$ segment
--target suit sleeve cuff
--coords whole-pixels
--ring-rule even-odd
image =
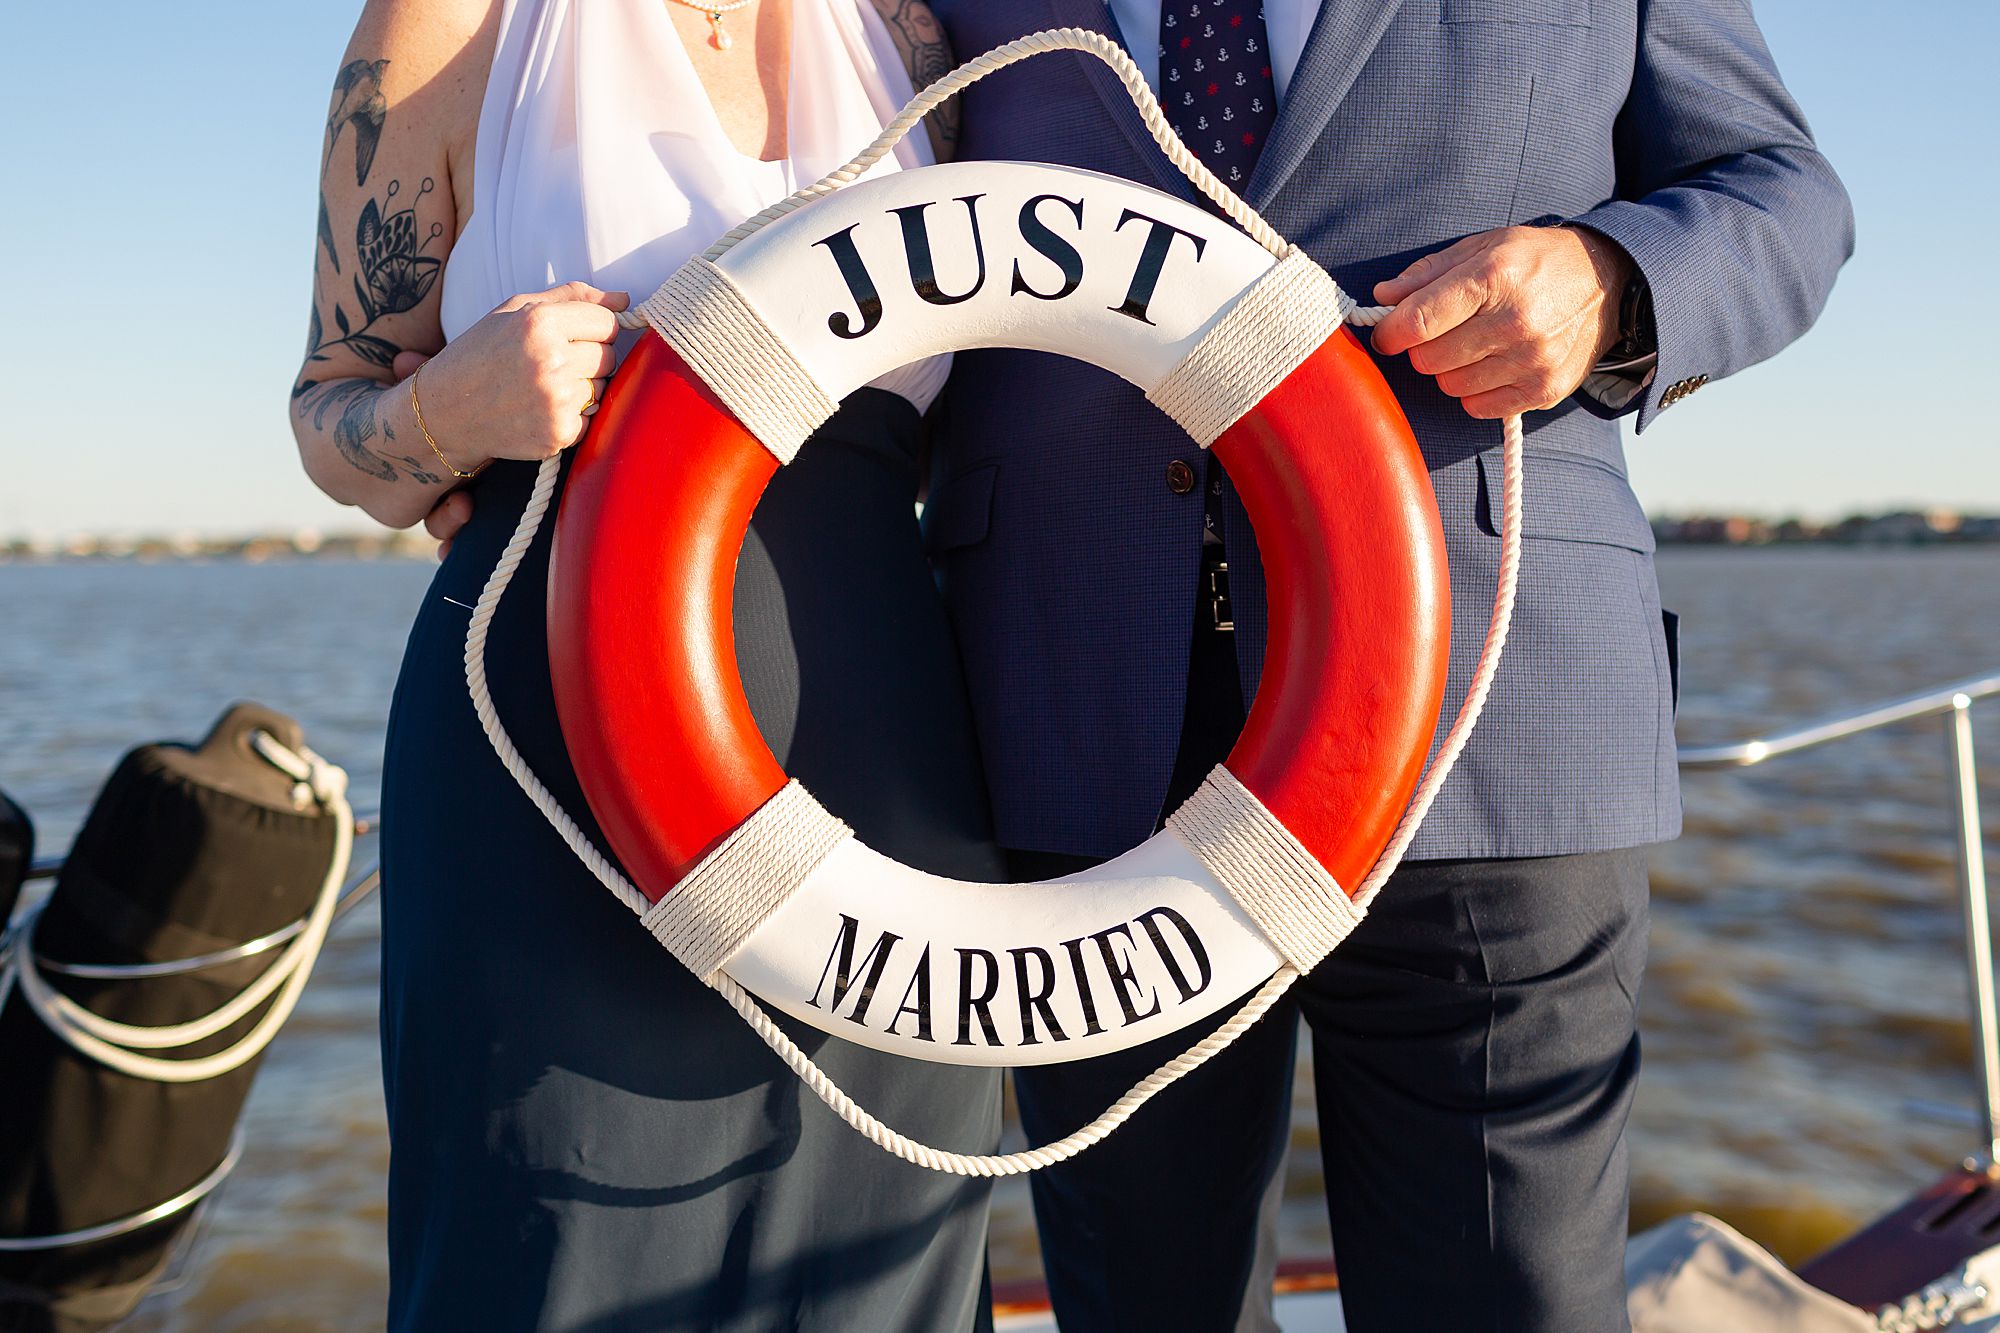
[[[1609,398],[1593,393],[1590,388],[1604,368],[1595,368],[1581,396],[1584,404],[1599,415],[1621,415],[1637,411],[1636,430],[1643,432],[1659,412],[1706,383],[1708,376],[1688,364],[1694,352],[1688,297],[1694,264],[1674,219],[1664,210],[1634,200],[1613,200],[1567,221],[1599,232],[1622,246],[1650,288],[1657,345],[1654,363],[1635,385],[1627,384],[1622,403],[1614,410],[1609,403],[1621,390],[1612,390]]]
[[[1658,353],[1650,353],[1645,356],[1622,362],[1600,361],[1586,377],[1578,391],[1585,406],[1600,415],[1611,419],[1637,410],[1645,390],[1651,386],[1657,374]]]

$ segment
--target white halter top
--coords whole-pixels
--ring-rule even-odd
[[[874,138],[912,94],[911,82],[888,32],[869,0],[794,0],[786,159],[766,163],[737,150],[719,122],[663,0],[506,0],[476,135],[472,214],[448,257],[440,314],[447,339],[455,338],[507,297],[578,279],[643,300],[678,266],[737,223],[847,161]],[[943,384],[948,356],[900,369],[876,382],[925,408]],[[875,172],[927,165],[933,160],[921,130],[906,138]]]

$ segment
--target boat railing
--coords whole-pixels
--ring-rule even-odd
[[[1932,718],[1943,718],[1950,800],[1954,816],[1959,897],[1964,921],[1965,950],[1970,982],[1973,1035],[1982,1105],[1983,1159],[1989,1167],[2000,1162],[2000,1022],[1996,1022],[1993,938],[1986,881],[1981,815],[1971,711],[1976,702],[2000,695],[2000,673],[1991,673],[1883,702],[1792,729],[1728,744],[1681,748],[1679,766],[1688,771],[1742,768],[1890,726]]]
[[[2000,1018],[1996,1018],[1995,977],[1971,711],[1975,703],[2000,695],[2000,671],[1877,703],[1799,727],[1726,744],[1680,748],[1679,766],[1688,771],[1744,768],[1887,727],[1933,718],[1943,718],[1951,803],[1955,818],[1957,872],[1971,990],[1974,1042],[1982,1104],[1985,1162],[2000,1163]],[[163,975],[199,969],[260,954],[282,945],[303,926],[299,923],[220,954],[146,966],[147,973]],[[366,899],[379,885],[379,870],[372,867],[348,884],[335,911],[342,916]],[[60,872],[62,857],[37,858],[27,875],[30,880],[49,880]],[[371,812],[357,817],[356,834],[379,831],[379,818]],[[72,964],[60,970],[87,971]]]

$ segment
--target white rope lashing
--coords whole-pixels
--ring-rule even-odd
[[[200,1082],[237,1070],[264,1050],[290,1016],[312,972],[330,926],[350,862],[355,818],[346,797],[347,773],[304,747],[295,752],[260,730],[250,738],[258,754],[294,780],[294,800],[301,808],[315,804],[335,820],[335,845],[329,868],[302,930],[251,983],[219,1007],[197,1019],[166,1025],[132,1025],[103,1018],[56,989],[42,974],[32,944],[46,902],[29,912],[0,954],[0,1006],[14,985],[47,1029],[79,1054],[131,1077],[166,1083]],[[268,1000],[272,1005],[249,1032],[222,1050],[199,1058],[165,1058],[141,1052],[181,1050],[212,1038],[249,1015]]]
[[[699,257],[681,266],[636,311],[679,355],[781,464],[790,463],[806,440],[836,411],[838,406],[724,271]]]
[[[827,810],[796,779],[791,781],[727,836],[641,918],[646,928],[698,978],[711,983],[724,964],[742,948],[747,939],[788,901],[797,887],[853,832]]]
[[[728,973],[715,972],[710,983],[795,1074],[846,1123],[885,1150],[914,1164],[955,1174],[986,1177],[1018,1175],[1066,1160],[1106,1137],[1152,1097],[1223,1050],[1267,1012],[1300,976],[1298,969],[1286,963],[1217,1030],[1146,1077],[1090,1124],[1052,1144],[1008,1154],[967,1155],[919,1143],[883,1124],[839,1088]],[[469,624],[465,658],[468,686],[480,722],[504,767],[593,875],[637,915],[646,916],[654,905],[613,867],[537,778],[500,723],[485,676],[484,651],[491,620],[553,497],[560,460],[544,461],[520,523],[487,582]],[[1497,593],[1482,654],[1463,705],[1387,848],[1353,900],[1363,911],[1395,869],[1464,745],[1488,694],[1508,631],[1519,564],[1522,433],[1518,417],[1505,421],[1501,516],[1502,546]]]
[[[1268,395],[1304,361],[1338,331],[1355,303],[1319,265],[1302,251],[1293,251],[1257,279],[1203,334],[1181,363],[1147,394],[1148,400],[1176,421],[1202,448],[1207,448]]]
[[[1285,962],[1300,972],[1308,971],[1346,938],[1365,916],[1331,874],[1226,766],[1217,764],[1194,794],[1166,819],[1166,824],[1247,914]]]
[[[1286,962],[1215,1031],[1143,1079],[1091,1123],[1053,1143],[1008,1154],[961,1154],[922,1144],[884,1124],[842,1091],[735,980],[719,969],[706,979],[795,1074],[842,1120],[883,1149],[919,1166],[959,1175],[990,1177],[1018,1175],[1067,1160],[1108,1136],[1151,1098],[1225,1049],[1269,1010],[1302,974]],[[703,254],[710,262],[766,224],[861,176],[934,108],[955,93],[998,69],[1044,51],[1071,50],[1092,54],[1116,70],[1154,138],[1168,157],[1216,206],[1283,262],[1295,249],[1191,154],[1173,133],[1137,66],[1105,35],[1073,28],[1024,36],[968,63],[918,94],[872,144],[851,162],[734,228]],[[500,721],[486,675],[485,650],[497,605],[542,525],[560,474],[560,456],[543,461],[515,532],[490,573],[468,625],[464,659],[468,690],[479,721],[503,766],[592,874],[638,916],[647,917],[656,907],[609,862],[533,772]],[[1386,848],[1352,899],[1357,915],[1365,910],[1400,862],[1466,743],[1492,686],[1511,621],[1520,555],[1520,508],[1523,431],[1518,416],[1503,422],[1503,481],[1500,508],[1501,552],[1495,598],[1484,645],[1465,699]],[[1361,326],[1374,326],[1392,307],[1348,308],[1345,319]],[[619,317],[625,328],[646,327],[644,306]]]

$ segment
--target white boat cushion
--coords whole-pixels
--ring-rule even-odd
[[[1876,1333],[1876,1318],[1808,1285],[1758,1245],[1720,1221],[1699,1213],[1675,1218],[1631,1239],[1626,1260],[1630,1318],[1635,1333]]]
[[[1888,1329],[1946,1328],[1951,1333],[2000,1333],[2000,1247],[1984,1252],[1914,1297],[1912,1307],[1923,1306],[1926,1295],[1946,1296],[1966,1286],[1989,1294],[1960,1305],[1945,1324],[1861,1311],[1803,1282],[1761,1247],[1717,1219],[1698,1213],[1675,1218],[1631,1239],[1627,1251],[1628,1307],[1633,1333],[1881,1333]],[[1275,1310],[1282,1333],[1339,1333],[1344,1327],[1335,1292],[1279,1296]],[[999,1333],[1059,1333],[1047,1314],[1019,1314],[996,1320]]]

